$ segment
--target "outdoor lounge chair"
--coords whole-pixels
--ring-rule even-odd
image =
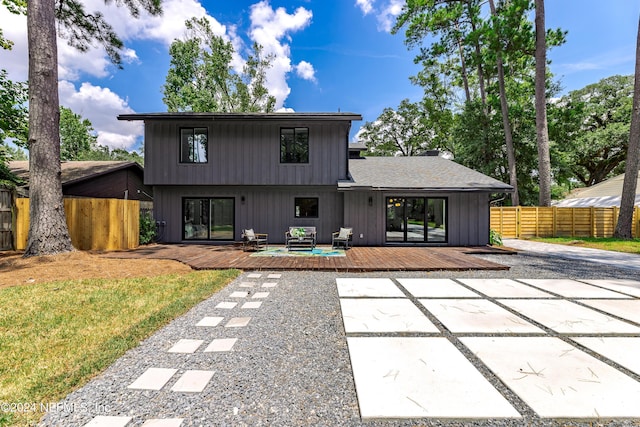
[[[253,229],[244,229],[242,233],[242,242],[243,252],[252,248],[258,251],[262,248],[268,249],[268,234],[260,233],[255,233]]]
[[[340,228],[340,230],[332,233],[332,248],[336,248],[342,245],[345,249],[349,249],[349,243],[352,238],[352,228]]]

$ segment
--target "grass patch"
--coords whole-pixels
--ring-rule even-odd
[[[89,380],[162,326],[219,290],[240,274],[237,270],[199,271],[187,274],[125,279],[90,279],[54,282],[0,289],[0,405],[0,425],[34,425],[42,415],[41,405],[57,401]],[[13,411],[27,404],[25,412]]]
[[[529,240],[550,243],[585,247],[612,251],[636,254],[640,254],[640,239],[624,240],[613,238],[562,237],[558,237],[554,238],[533,238]]]

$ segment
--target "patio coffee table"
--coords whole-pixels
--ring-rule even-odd
[[[292,250],[293,248],[302,249],[309,249],[313,250],[315,247],[315,237],[302,237],[300,238],[292,238],[287,241],[287,249]]]

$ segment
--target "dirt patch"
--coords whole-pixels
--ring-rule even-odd
[[[59,255],[23,258],[22,253],[14,252],[0,252],[0,288],[19,285],[48,282],[60,280],[73,280],[89,278],[120,278],[145,277],[176,273],[185,274],[192,271],[190,267],[177,261],[152,259],[118,259],[102,257],[98,254],[80,251],[73,252]]]

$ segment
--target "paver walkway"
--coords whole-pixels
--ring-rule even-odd
[[[549,255],[561,258],[579,260],[608,265],[613,267],[636,270],[640,270],[640,255],[587,248],[565,245],[560,245],[526,240],[512,239],[505,239],[503,243],[507,247],[536,254]]]
[[[499,419],[513,426],[532,420],[574,419],[580,421],[610,419],[640,421],[640,281],[607,279],[595,280],[545,279],[436,279],[421,277],[382,277],[337,275],[327,287],[319,288],[318,298],[329,298],[344,328],[330,333],[295,328],[300,319],[286,317],[290,313],[315,315],[313,309],[299,310],[290,304],[305,305],[307,300],[289,300],[289,295],[306,286],[304,277],[296,273],[247,272],[214,297],[215,303],[197,308],[148,340],[92,384],[70,396],[62,408],[83,408],[86,412],[50,415],[42,424],[92,427],[219,425],[360,425],[351,419],[334,422],[309,416],[328,403],[314,400],[319,388],[334,381],[326,372],[343,377],[343,370],[299,361],[314,352],[332,353],[324,340],[305,350],[304,343],[331,336],[347,345],[348,353],[336,353],[346,360],[330,359],[322,362],[336,367],[349,366],[357,397],[347,392],[347,402],[328,411],[355,407],[364,423],[379,420],[490,422]],[[258,399],[264,391],[253,395],[252,386],[263,374],[281,369],[272,396],[248,408],[242,400],[244,394]],[[251,329],[283,334],[283,339],[269,341],[265,335],[248,333]],[[308,337],[291,348],[293,330]],[[304,386],[291,381],[298,373],[306,377]],[[271,400],[274,395],[284,399],[284,408]],[[235,395],[231,409],[224,393]],[[302,412],[305,420],[293,419],[295,410]],[[308,366],[304,372],[293,372],[293,366]],[[313,319],[306,327],[322,323],[324,318]],[[301,393],[307,393],[301,400],[291,403]],[[297,278],[282,285],[289,275]],[[272,360],[282,354],[286,359]],[[278,366],[288,359],[290,365]]]
[[[640,360],[637,356],[640,345],[640,281],[602,280],[587,282],[564,279],[396,279],[338,278],[337,285],[362,419],[390,418],[515,419],[531,413],[540,418],[600,419],[606,418],[640,418]]]

